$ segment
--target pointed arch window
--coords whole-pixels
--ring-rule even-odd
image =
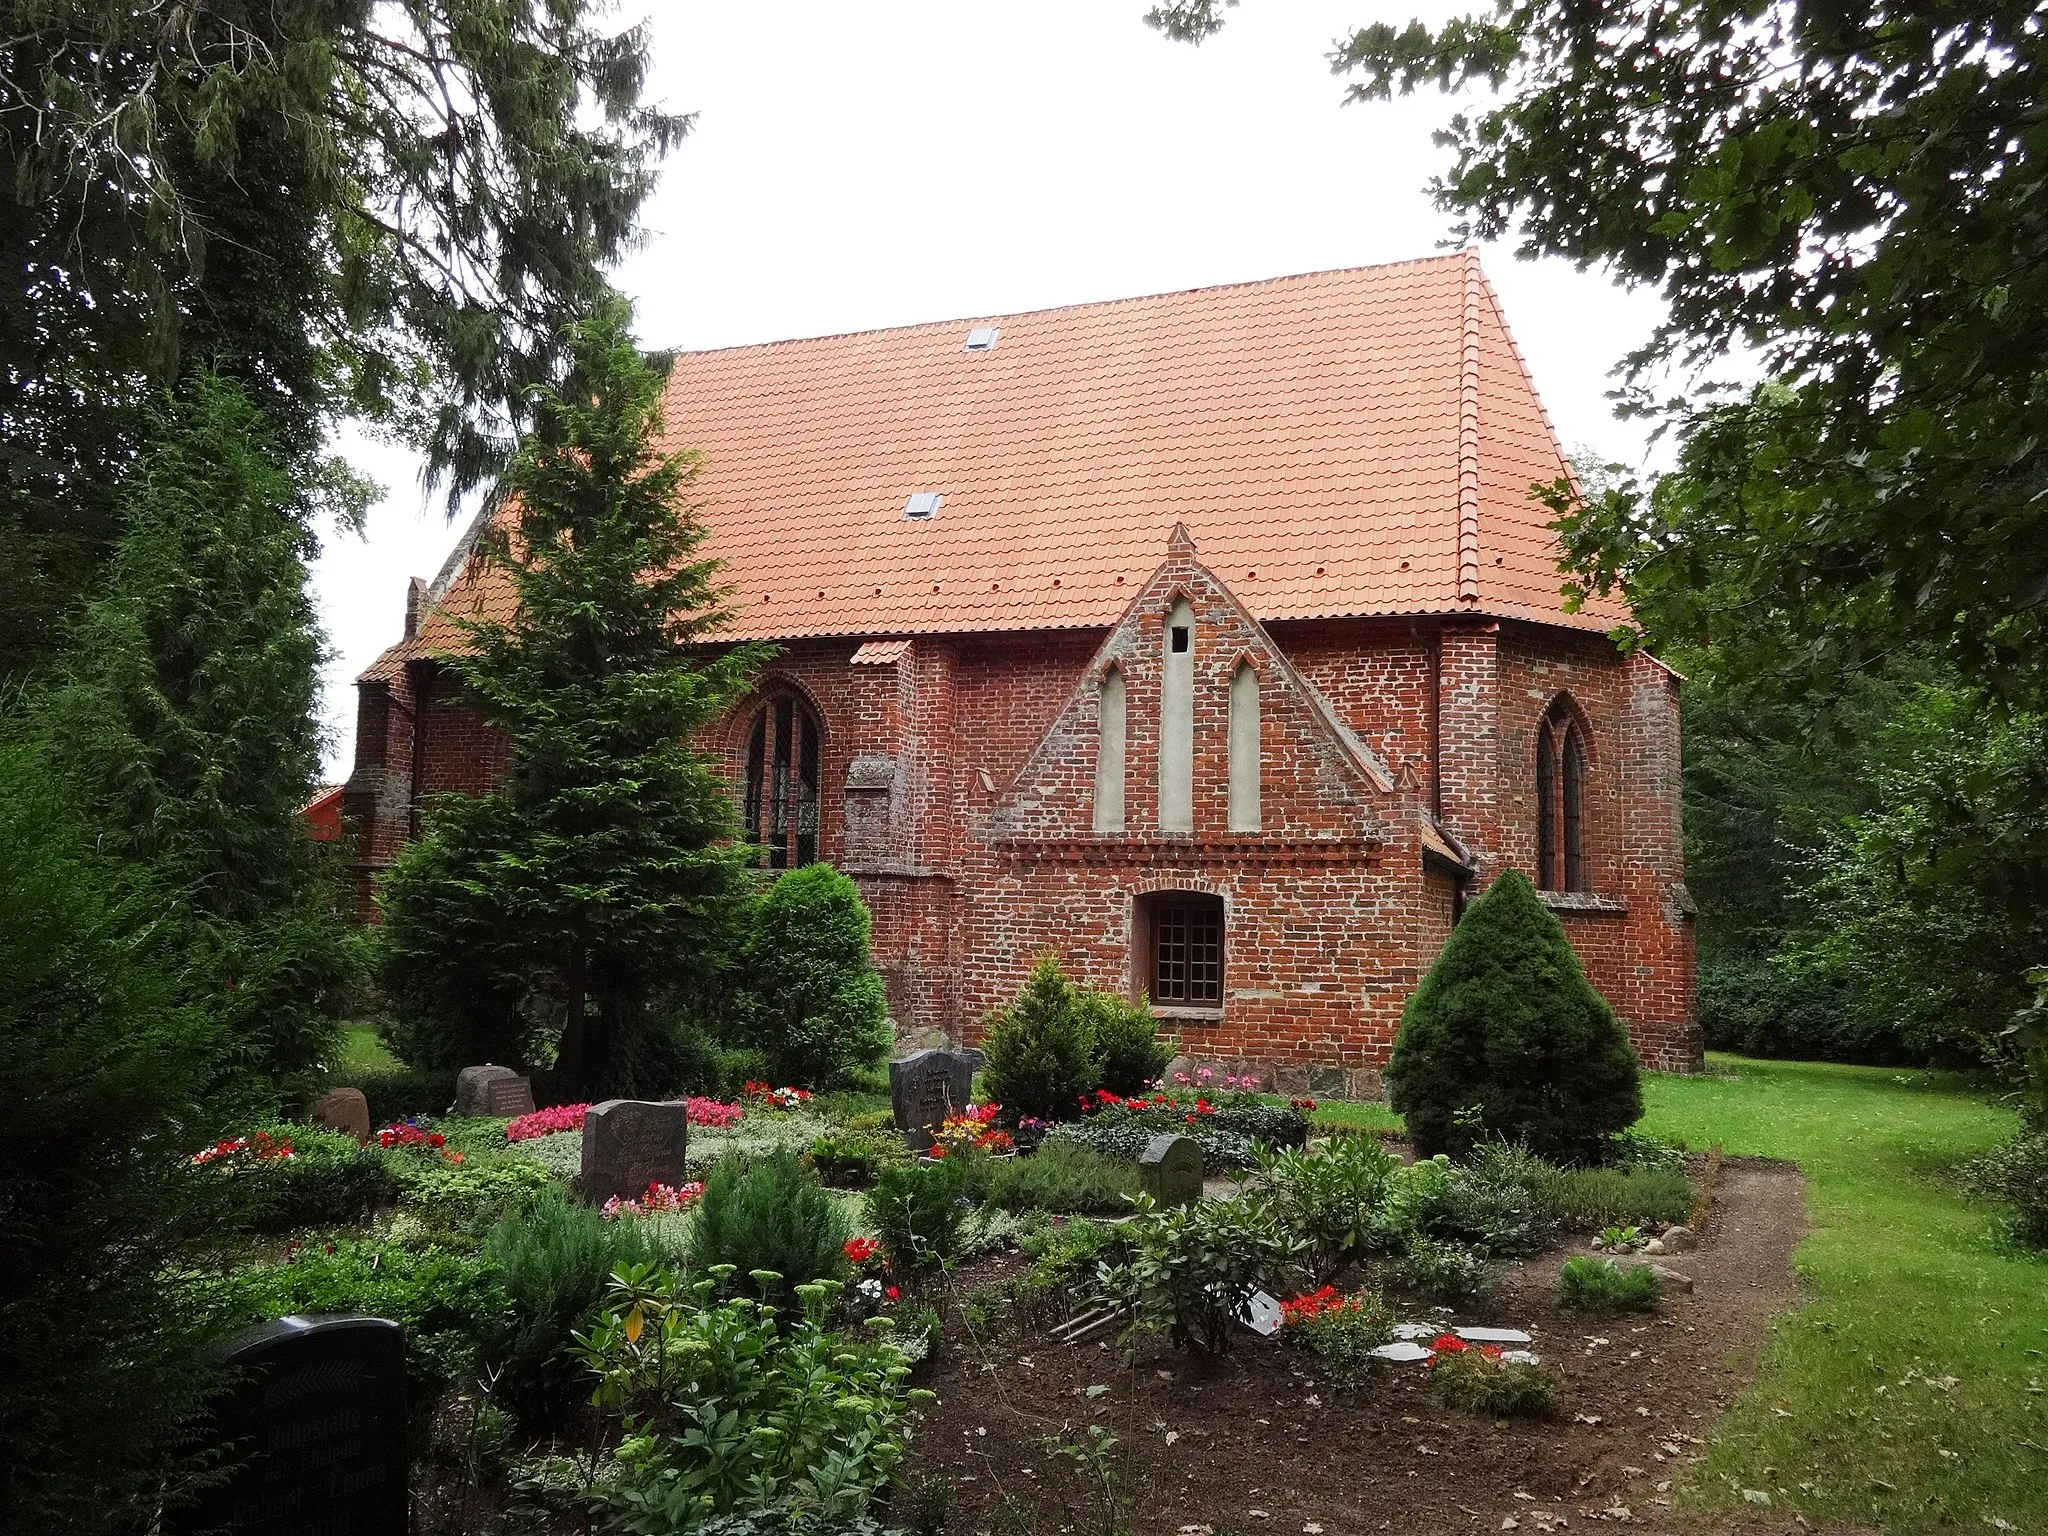
[[[816,715],[805,702],[790,692],[772,694],[758,709],[748,730],[743,795],[743,817],[747,840],[761,847],[761,866],[776,869],[798,867],[817,861],[819,845],[819,789],[821,730]]]
[[[1537,885],[1544,890],[1581,891],[1588,888],[1584,843],[1585,804],[1589,762],[1584,727],[1562,697],[1551,708],[1539,726],[1536,745],[1535,786],[1537,817]]]
[[[1097,754],[1092,825],[1097,832],[1111,833],[1124,831],[1125,799],[1126,688],[1122,670],[1113,665],[1106,670],[1099,685]]]

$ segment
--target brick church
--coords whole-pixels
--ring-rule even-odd
[[[1510,865],[1530,875],[1652,1067],[1697,1069],[1693,936],[1680,833],[1678,679],[1607,637],[1628,615],[1612,602],[1565,608],[1548,512],[1529,492],[1563,473],[1562,452],[1475,255],[1461,255],[1045,311],[679,355],[665,389],[667,443],[701,450],[709,553],[723,560],[739,614],[732,635],[776,642],[781,652],[705,742],[727,769],[739,816],[773,868],[826,859],[854,877],[874,915],[874,948],[899,1025],[969,1038],[1047,948],[1093,985],[1146,996],[1194,1059],[1261,1065],[1285,1088],[1373,1093],[1406,1000],[1468,900]],[[459,643],[449,615],[504,610],[508,595],[464,539],[434,584],[412,583],[403,638],[361,677],[356,763],[343,797],[359,891],[368,889],[435,792],[486,788],[504,751],[463,708],[437,656]]]

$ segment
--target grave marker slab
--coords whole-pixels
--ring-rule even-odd
[[[686,1104],[612,1099],[588,1108],[584,1120],[579,1191],[584,1199],[597,1205],[614,1196],[638,1200],[654,1181],[677,1187],[686,1182],[687,1110]]]
[[[311,1101],[305,1112],[306,1119],[316,1126],[353,1137],[359,1142],[367,1140],[370,1133],[370,1113],[366,1098],[359,1088],[338,1088],[323,1094]]]
[[[535,1103],[530,1079],[522,1076],[490,1080],[486,1086],[486,1114],[495,1118],[513,1118],[534,1113]]]
[[[214,1422],[233,1473],[222,1485],[206,1491],[197,1504],[165,1513],[165,1536],[221,1530],[236,1536],[405,1536],[407,1529],[407,1423],[403,1335],[397,1323],[362,1315],[289,1316],[241,1334],[223,1349],[222,1359],[240,1378],[216,1406]]]
[[[488,1116],[490,1084],[517,1078],[518,1074],[509,1067],[486,1064],[462,1068],[458,1075],[453,1114],[464,1117]]]
[[[914,1150],[925,1151],[933,1144],[933,1133],[949,1115],[971,1104],[972,1078],[985,1059],[980,1051],[935,1048],[918,1051],[890,1062],[891,1093],[896,1125]]]
[[[1171,1207],[1193,1203],[1202,1197],[1202,1157],[1199,1145],[1189,1138],[1169,1133],[1153,1136],[1139,1158],[1138,1164],[1142,1185],[1160,1207]]]

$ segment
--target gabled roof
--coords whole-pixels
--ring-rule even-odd
[[[1564,473],[1563,455],[1474,252],[1102,303],[677,355],[664,394],[666,444],[701,451],[709,554],[722,560],[740,612],[733,637],[778,639],[1109,626],[1180,522],[1258,620],[1475,613],[1605,631],[1628,617],[1617,602],[1564,612],[1550,514],[1528,491]],[[456,610],[499,608],[505,594],[473,590],[475,565],[429,595]],[[446,623],[429,614],[411,654],[456,643]],[[906,500],[921,491],[944,497],[928,521],[905,518]],[[993,348],[964,350],[971,327],[995,328]]]

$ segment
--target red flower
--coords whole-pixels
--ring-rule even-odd
[[[885,1289],[885,1294],[888,1299],[893,1301],[900,1298],[900,1289],[894,1285],[890,1285]]]
[[[879,1244],[874,1240],[862,1237],[848,1238],[843,1245],[843,1251],[847,1259],[856,1265],[865,1263],[877,1253]]]

